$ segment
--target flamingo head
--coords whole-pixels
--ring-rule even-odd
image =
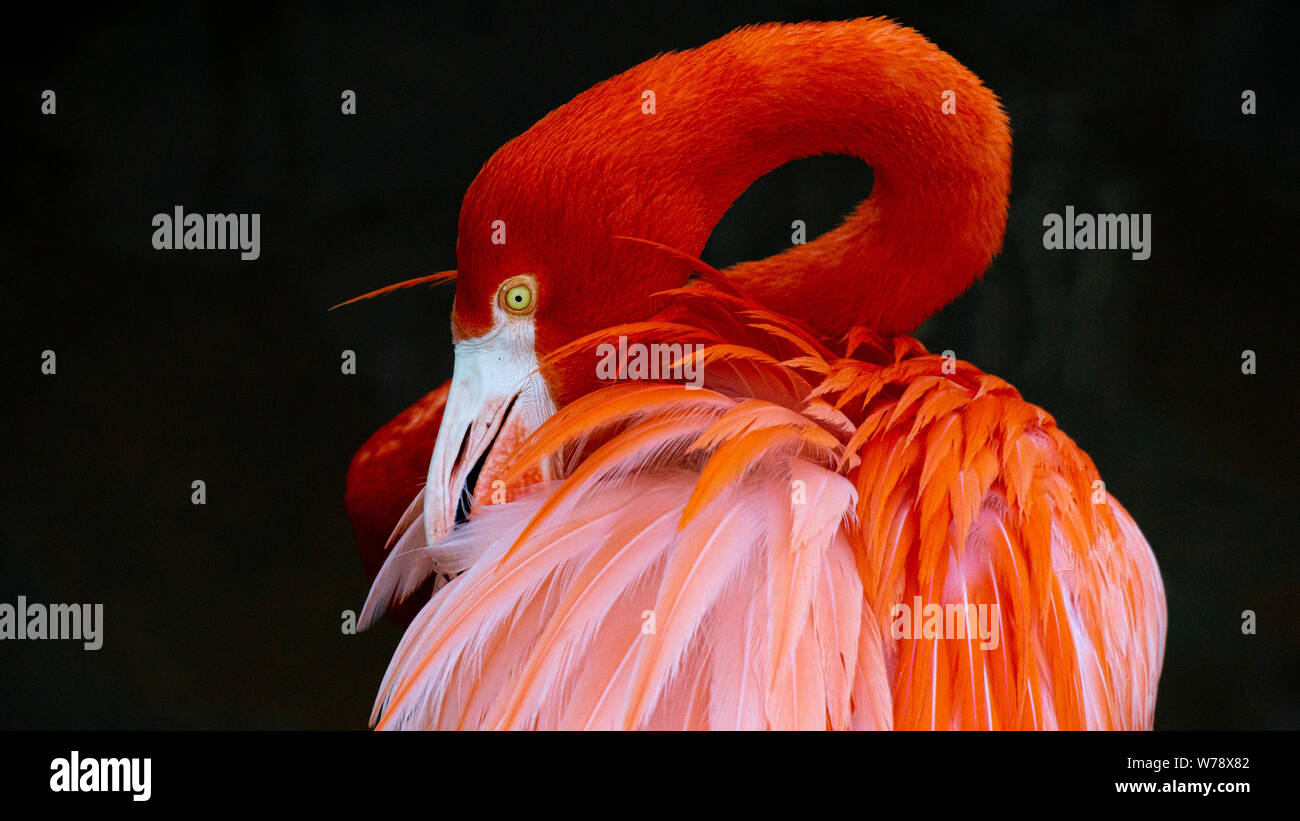
[[[430,463],[424,501],[426,537],[431,545],[455,528],[458,511],[467,511],[507,490],[498,478],[508,466],[509,455],[560,407],[598,386],[595,350],[573,352],[554,362],[550,355],[595,331],[652,317],[660,300],[655,294],[687,282],[690,264],[623,238],[629,236],[681,244],[683,235],[644,217],[636,203],[657,189],[629,187],[629,174],[593,162],[593,155],[610,151],[606,141],[578,139],[575,144],[546,120],[496,152],[471,185],[461,208],[457,249],[456,295],[451,320],[455,366],[445,411]],[[697,253],[708,235],[695,231],[684,237],[690,254]],[[524,475],[523,485],[551,477],[547,466]]]

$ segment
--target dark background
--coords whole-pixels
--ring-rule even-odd
[[[340,634],[340,612],[360,608],[367,588],[341,501],[347,461],[368,434],[450,374],[449,289],[419,289],[330,313],[333,303],[384,284],[452,266],[461,193],[494,149],[588,86],[662,51],[695,46],[748,22],[887,15],[920,30],[971,68],[1002,97],[1014,129],[1013,198],[1005,248],[981,283],[920,330],[921,340],[1010,380],[1084,446],[1152,543],[1167,584],[1170,632],[1156,720],[1159,728],[1300,728],[1300,561],[1295,533],[1298,449],[1294,254],[1297,233],[1293,27],[1277,2],[1201,8],[1165,3],[955,5],[756,3],[741,8],[698,3],[553,9],[537,3],[328,11],[309,4],[165,3],[124,11],[47,11],[9,27],[3,79],[6,208],[0,312],[5,431],[0,518],[0,601],[104,602],[105,647],[85,653],[77,642],[0,642],[0,728],[362,728],[398,632],[390,623],[357,637]],[[867,169],[842,158],[798,162],[755,184],[720,225],[703,257],[718,266],[779,251],[799,217],[812,235],[831,228],[871,187]],[[261,212],[262,258],[242,263],[235,252],[154,252],[150,219],[179,203],[196,212]],[[1152,212],[1153,256],[1141,263],[1122,252],[1045,252],[1040,221],[1070,203],[1083,212]],[[341,90],[358,92],[358,115],[340,115]],[[40,352],[57,351],[58,376],[40,375]],[[357,351],[359,374],[340,374],[341,350]],[[44,88],[58,92],[56,116],[38,113]],[[1241,635],[1242,610],[1258,612],[1258,636]],[[189,503],[194,478],[208,483],[207,506]],[[1241,91],[1257,91],[1258,115],[1241,114]],[[1257,351],[1258,375],[1241,374],[1242,350]]]

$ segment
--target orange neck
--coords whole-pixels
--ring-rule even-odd
[[[874,168],[874,192],[840,227],[808,243],[763,260],[738,264],[726,271],[769,307],[799,318],[815,330],[835,337],[860,324],[887,334],[908,333],[976,281],[1000,249],[1006,221],[1010,180],[1010,133],[997,99],[969,70],[915,32],[875,20],[741,32],[757,69],[732,69],[754,77],[731,91],[727,108],[745,113],[744,126],[726,140],[712,139],[715,153],[731,139],[737,160],[723,187],[737,194],[755,178],[793,159],[827,152],[857,157]]]
[[[958,62],[912,30],[875,18],[845,22],[766,25],[743,29],[694,50],[657,57],[598,85],[551,113],[491,158],[467,195],[461,218],[461,269],[538,273],[543,296],[538,312],[538,349],[546,352],[607,325],[646,318],[653,304],[648,294],[683,284],[689,269],[642,244],[616,242],[612,236],[640,237],[698,257],[719,219],[753,181],[792,160],[819,154],[846,154],[874,167],[875,191],[838,229],[765,260],[743,263],[726,271],[761,302],[827,335],[839,335],[857,323],[887,334],[907,333],[977,280],[1001,246],[1010,182],[1010,135],[996,97]],[[470,323],[472,305],[488,305],[498,277],[483,277],[483,295],[462,281],[456,301]],[[489,246],[485,226],[498,218],[512,226],[508,245]]]

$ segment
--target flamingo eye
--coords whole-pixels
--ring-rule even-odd
[[[503,309],[515,314],[523,314],[530,313],[534,307],[535,291],[535,280],[530,276],[512,277],[502,284],[499,290],[499,301]]]

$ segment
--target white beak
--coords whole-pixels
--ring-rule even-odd
[[[493,329],[483,336],[458,342],[455,347],[454,371],[444,414],[430,462],[424,500],[424,522],[427,544],[434,545],[454,529],[457,515],[472,470],[486,451],[487,457],[478,476],[473,499],[466,500],[470,515],[479,504],[504,501],[506,489],[498,478],[506,467],[510,456],[529,435],[556,411],[539,367],[534,347],[533,321],[529,318],[508,317],[499,308]],[[539,475],[528,477],[526,483],[551,478],[549,467],[543,466]]]

